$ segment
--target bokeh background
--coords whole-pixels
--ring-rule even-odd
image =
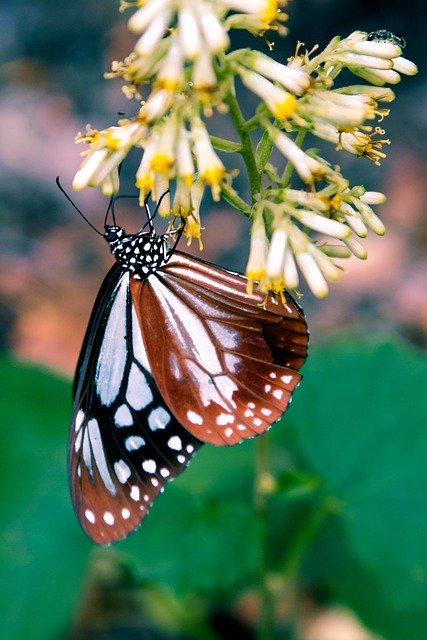
[[[68,378],[72,374],[94,297],[112,259],[105,244],[74,211],[55,185],[56,175],[71,193],[71,181],[80,162],[80,148],[73,143],[74,135],[89,123],[99,129],[113,124],[118,112],[133,114],[134,106],[121,94],[120,83],[102,79],[112,59],[121,59],[132,49],[133,41],[126,28],[126,17],[119,14],[117,0],[76,0],[67,3],[50,0],[20,0],[0,5],[0,347],[24,362],[37,363]],[[339,162],[352,183],[387,193],[388,201],[379,212],[387,227],[386,238],[370,237],[366,242],[369,254],[368,262],[346,261],[347,273],[321,303],[307,293],[302,300],[311,328],[312,344],[318,345],[337,335],[353,332],[368,335],[392,334],[417,347],[425,348],[427,339],[427,86],[425,76],[427,19],[423,0],[292,0],[288,8],[290,35],[276,45],[274,55],[282,59],[292,54],[297,41],[324,46],[336,33],[345,36],[355,29],[370,31],[382,28],[406,35],[405,56],[417,63],[420,73],[415,78],[404,78],[396,88],[397,98],[383,126],[392,142],[382,168],[328,149],[329,159]],[[248,223],[239,214],[206,198],[201,211],[205,229],[203,257],[230,268],[244,270],[248,249]],[[327,635],[305,635],[312,640],[360,640],[368,637],[356,622],[338,617],[324,620]],[[72,196],[93,224],[101,228],[107,201],[94,189]],[[121,223],[130,229],[139,227],[140,214],[132,200],[122,200],[118,206]],[[123,193],[133,194],[132,171],[137,159],[132,157],[124,168]],[[227,137],[226,117],[214,117],[211,132]],[[60,451],[65,446],[67,426],[52,427]],[[11,389],[16,409],[20,409],[19,375]],[[118,579],[129,583],[116,567],[100,567],[101,577],[118,570]],[[243,617],[250,620],[250,598],[242,604]],[[243,192],[247,188],[242,176],[236,177],[235,186]],[[250,40],[235,40],[236,47],[248,44]],[[25,435],[25,447],[31,447],[33,440]],[[245,103],[250,110],[253,98],[245,96]],[[134,597],[127,587],[127,604]],[[84,625],[86,608],[79,612]],[[244,637],[241,627],[233,637]],[[425,640],[427,629],[416,637]],[[0,452],[2,465],[8,453]],[[15,452],[21,466],[26,462]],[[35,403],[44,398],[42,389]],[[52,592],[61,587],[52,582]],[[195,244],[189,251],[199,254]],[[11,473],[17,473],[9,459]],[[4,429],[14,429],[9,421]]]

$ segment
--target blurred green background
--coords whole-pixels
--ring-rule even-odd
[[[389,202],[379,211],[387,227],[387,237],[368,239],[368,262],[351,261],[341,283],[334,285],[328,299],[319,303],[306,294],[302,300],[311,328],[311,349],[304,380],[284,421],[273,428],[270,452],[277,483],[262,519],[253,506],[254,442],[226,450],[205,446],[185,474],[166,490],[137,534],[111,549],[95,549],[79,529],[69,501],[65,465],[71,376],[94,297],[112,258],[105,245],[70,208],[54,184],[57,174],[68,189],[80,159],[73,135],[88,123],[100,128],[113,124],[118,112],[132,113],[135,107],[122,96],[119,84],[101,78],[113,59],[121,59],[134,45],[115,0],[61,2],[23,0],[0,4],[0,216],[1,220],[0,343],[5,357],[1,360],[0,544],[1,562],[0,637],[10,640],[33,639],[252,638],[260,614],[257,590],[262,552],[276,603],[278,638],[305,640],[366,640],[371,632],[389,640],[427,640],[427,468],[426,461],[427,209],[425,38],[427,22],[422,1],[293,0],[288,9],[290,34],[273,52],[279,59],[291,55],[298,40],[323,46],[334,35],[385,28],[407,36],[405,55],[418,65],[421,73],[396,87],[397,99],[384,125],[393,143],[381,169],[342,154],[336,158],[354,183],[387,193]],[[243,271],[248,249],[246,221],[223,205],[205,201],[202,213],[206,229],[204,258]],[[89,190],[74,198],[92,222],[101,226],[106,204],[98,192]],[[138,225],[135,205],[123,200],[118,209],[124,225]],[[227,136],[226,116],[214,117],[212,132]],[[132,158],[123,179],[125,192],[132,193]],[[245,190],[243,177],[237,177],[235,187]],[[252,43],[247,39],[235,41],[237,47]],[[343,610],[354,611],[361,623]]]

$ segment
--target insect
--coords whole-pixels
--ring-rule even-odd
[[[202,444],[231,445],[262,433],[283,414],[301,377],[298,372],[307,355],[308,334],[303,312],[287,293],[285,303],[260,293],[246,294],[246,278],[175,250],[183,225],[161,235],[156,234],[147,206],[148,221],[137,234],[128,234],[113,220],[111,225],[105,220],[103,235],[117,261],[106,276],[97,296],[79,358],[74,383],[74,399],[69,448],[69,474],[73,505],[84,531],[95,543],[108,544],[125,537],[141,523],[153,501],[167,483],[183,471]]]
[[[366,36],[366,40],[378,42],[390,42],[398,46],[402,49],[404,49],[406,45],[405,37],[401,34],[396,34],[392,32],[387,30],[382,29],[371,32]]]

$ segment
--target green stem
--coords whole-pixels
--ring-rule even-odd
[[[285,188],[290,182],[291,177],[294,170],[294,167],[292,163],[288,162],[283,173],[282,180],[282,184]],[[296,145],[301,148],[304,139],[307,132],[307,129],[300,129],[296,137],[295,142]]]
[[[261,177],[258,171],[257,167],[251,138],[246,126],[246,122],[240,109],[239,104],[232,90],[230,90],[224,100],[229,108],[229,113],[241,141],[241,146],[240,153],[245,164],[246,169],[252,197],[253,201],[256,195],[261,191]]]
[[[248,132],[253,130],[257,128],[260,124],[261,120],[266,116],[262,113],[257,113],[245,122],[245,128]]]
[[[268,495],[270,491],[269,486],[272,480],[269,470],[269,435],[265,434],[255,442],[255,475],[254,498],[254,505],[260,531],[260,538],[259,561],[258,567],[259,573],[259,582],[260,610],[258,628],[258,640],[271,640],[274,636],[274,620],[275,616],[274,611],[274,599],[268,583],[268,525],[267,521]]]
[[[296,576],[300,567],[301,562],[311,543],[328,516],[332,513],[337,511],[338,504],[337,499],[331,496],[325,496],[321,502],[316,504],[314,509],[310,513],[297,532],[293,540],[287,548],[286,553],[279,566],[281,571],[288,581],[292,581]]]
[[[225,200],[235,208],[243,213],[246,217],[251,218],[251,206],[239,196],[235,190],[227,183],[223,183],[221,186],[221,197]]]

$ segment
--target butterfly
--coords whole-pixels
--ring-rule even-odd
[[[245,277],[175,250],[183,225],[158,236],[146,206],[148,221],[137,234],[128,234],[115,222],[104,225],[104,236],[116,261],[107,274],[96,299],[77,365],[73,391],[73,410],[69,446],[69,476],[73,505],[83,530],[95,543],[108,544],[125,537],[139,526],[155,499],[167,483],[183,471],[202,444],[232,445],[265,432],[284,412],[301,377],[298,372],[307,355],[308,332],[303,312],[287,292],[285,302],[258,292],[247,294]]]

